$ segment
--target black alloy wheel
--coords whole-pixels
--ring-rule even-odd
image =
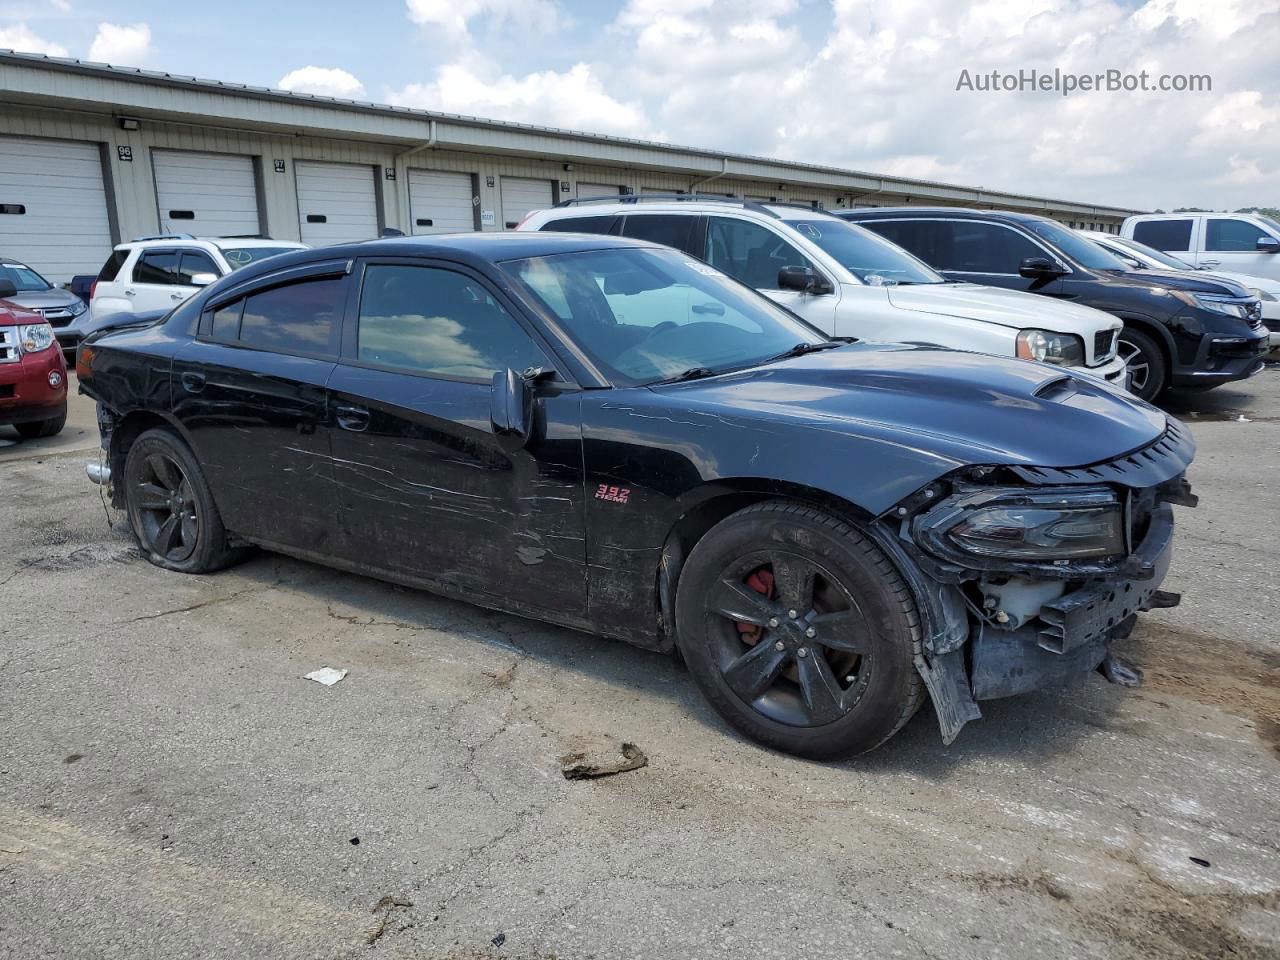
[[[849,593],[830,572],[806,557],[780,550],[744,556],[723,570],[703,604],[712,621],[708,636],[718,668],[730,689],[759,713],[786,725],[812,727],[828,724],[848,714],[865,692],[875,662],[865,641],[869,630],[861,610]]]
[[[1146,401],[1154,401],[1165,389],[1167,376],[1164,355],[1159,346],[1152,338],[1143,332],[1126,326],[1121,332],[1117,346],[1117,355],[1124,361],[1128,375],[1128,390]]]
[[[166,453],[156,451],[147,455],[130,492],[137,504],[140,521],[139,537],[144,548],[173,563],[180,564],[189,559],[196,549],[200,530],[199,506],[192,486],[179,463]]]

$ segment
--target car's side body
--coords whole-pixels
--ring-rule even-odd
[[[1045,218],[1013,212],[944,207],[862,209],[839,212],[840,217],[865,225],[916,254],[947,276],[1085,304],[1110,313],[1154,340],[1163,350],[1173,386],[1212,386],[1248,378],[1261,371],[1268,344],[1258,302],[1245,289],[1228,282],[1202,281],[1178,275],[1139,275],[1125,272],[1117,260],[1115,270],[1093,268],[1042,235],[1043,229],[1067,229]],[[1172,288],[1230,303],[1248,317],[1231,317],[1187,303],[1170,293]],[[1047,260],[1048,271],[1028,274],[1020,267],[1026,259]]]
[[[1124,364],[1115,355],[1116,321],[1102,312],[1070,303],[1047,304],[996,286],[864,282],[811,236],[823,223],[839,221],[822,211],[777,204],[728,203],[694,198],[666,202],[653,198],[635,198],[646,202],[616,201],[569,205],[533,212],[519,226],[524,231],[577,230],[632,237],[667,244],[706,261],[800,315],[827,334],[884,343],[926,343],[1002,356],[1016,356],[1019,331],[1038,328],[1080,339],[1083,361],[1076,368],[1118,385],[1124,385]],[[779,288],[779,265],[809,266],[826,281],[821,291],[801,291]],[[717,256],[717,232],[755,247],[746,257]],[[752,258],[764,244],[751,243],[755,236],[772,236],[768,265],[756,265]]]
[[[1128,217],[1121,226],[1121,235],[1174,255],[1197,266],[1280,280],[1280,223],[1264,215],[1247,213],[1183,212],[1168,214],[1145,214]]]
[[[677,642],[673,605],[686,559],[704,535],[743,507],[775,501],[805,504],[858,527],[899,567],[920,610],[925,651],[915,663],[934,698],[948,740],[978,711],[973,696],[1004,696],[1094,667],[1106,656],[1110,627],[1154,603],[1170,550],[1169,502],[1188,502],[1182,474],[1193,453],[1189,437],[1159,411],[1100,382],[1050,366],[928,347],[831,344],[797,323],[822,351],[680,382],[618,385],[533,288],[503,268],[511,260],[646,249],[683,263],[675,254],[622,238],[515,233],[387,240],[292,254],[249,268],[199,293],[152,327],[95,334],[81,346],[77,365],[82,389],[98,402],[109,477],[122,478],[130,445],[145,431],[164,426],[192,451],[231,539],[662,650]],[[1032,496],[1072,497],[1110,483],[1131,507],[1133,555],[1105,563],[1012,564],[1016,578],[1048,578],[1038,597],[1089,608],[1088,618],[1068,611],[1056,629],[1070,657],[1037,646],[1033,610],[983,632],[972,624],[956,584],[984,575],[919,551],[921,539],[952,520],[936,511],[968,487],[998,480]],[[447,354],[447,373],[407,369],[399,340],[389,341],[387,359],[364,353],[369,296],[415,295],[396,271],[429,271],[465,293],[422,312],[417,327],[439,332],[479,311],[506,316],[507,369],[473,373],[452,342],[430,335],[413,349],[433,362]],[[514,443],[505,428],[500,381],[513,382],[522,368],[529,388],[528,433]],[[255,337],[305,325],[306,349]],[[964,647],[983,652],[971,678]],[[718,273],[712,281],[761,299]],[[128,501],[122,481],[112,488],[118,506]]]

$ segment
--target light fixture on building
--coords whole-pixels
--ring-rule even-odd
[[[567,172],[573,170],[574,168],[572,163],[563,163],[563,170]]]
[[[125,130],[134,131],[140,129],[140,121],[136,118],[122,116],[116,119],[121,129]]]

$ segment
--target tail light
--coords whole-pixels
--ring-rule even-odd
[[[76,356],[75,369],[76,375],[78,380],[83,381],[91,376],[92,370],[92,364],[95,356],[95,352],[91,345],[82,344],[77,351]]]

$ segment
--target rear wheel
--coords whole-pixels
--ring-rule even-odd
[[[693,549],[680,578],[677,595],[678,644],[696,682],[716,710],[739,731],[768,746],[814,759],[831,759],[866,752],[884,742],[907,722],[923,700],[924,688],[913,666],[920,642],[917,613],[906,585],[883,553],[854,527],[823,512],[795,504],[773,501],[745,508],[717,525]]]
[[[1129,391],[1145,400],[1153,401],[1165,390],[1167,383],[1167,364],[1162,350],[1159,345],[1150,335],[1126,325],[1120,334],[1117,353],[1124,360],[1129,376]]]
[[[175,434],[165,429],[151,429],[140,435],[128,451],[125,467],[125,502],[132,529],[143,551],[151,562],[166,569],[189,573],[203,573],[219,569],[240,558],[240,551],[230,548],[219,514],[198,464],[188,447]]]
[[[44,420],[15,424],[15,428],[23,438],[30,439],[54,436],[61,432],[65,425],[67,414],[65,408],[58,416]]]

